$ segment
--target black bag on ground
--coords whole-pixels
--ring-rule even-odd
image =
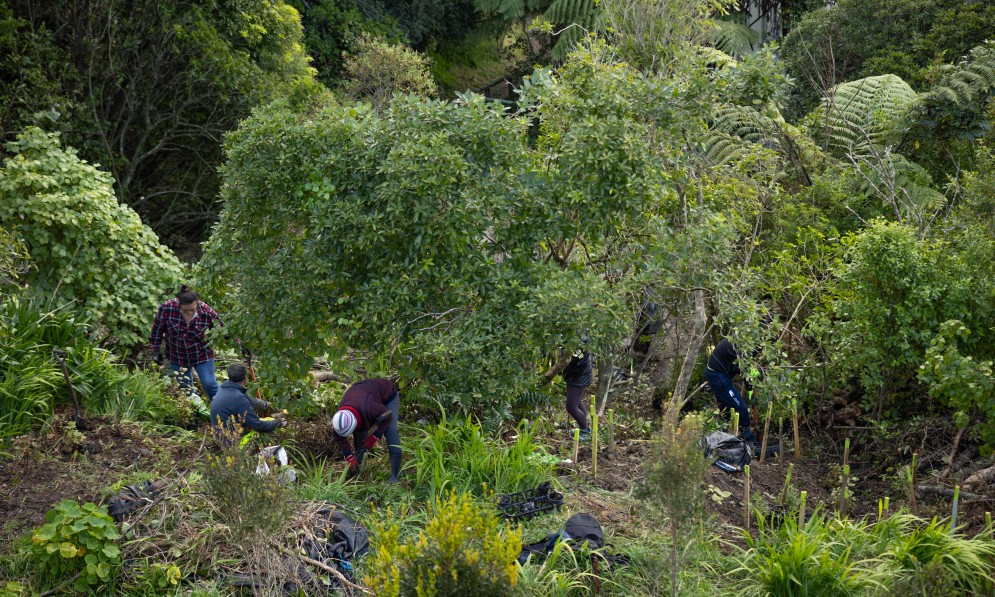
[[[108,513],[116,523],[120,523],[133,514],[141,507],[150,503],[162,488],[164,483],[160,481],[156,482],[145,481],[143,485],[130,485],[125,487],[109,501],[107,507]]]
[[[564,528],[564,532],[567,538],[571,540],[578,546],[580,546],[587,542],[589,549],[594,550],[599,549],[604,546],[604,535],[600,524],[597,519],[589,514],[582,513],[571,516],[566,522]]]
[[[752,458],[752,447],[743,439],[725,432],[717,431],[706,436],[704,443],[704,450],[705,456],[734,466],[741,467],[750,463]]]
[[[588,549],[596,552],[600,558],[608,562],[623,565],[628,565],[628,558],[623,555],[612,555],[598,551],[611,546],[605,543],[603,531],[598,520],[588,513],[574,514],[566,521],[563,530],[548,535],[543,539],[537,542],[523,546],[518,558],[519,563],[524,564],[532,557],[533,562],[543,562],[559,541],[567,541],[572,549],[578,549],[586,544]]]

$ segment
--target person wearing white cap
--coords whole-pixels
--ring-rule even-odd
[[[333,437],[349,465],[350,477],[358,474],[365,452],[372,449],[380,439],[386,435],[391,470],[388,484],[395,483],[400,472],[402,453],[398,425],[399,393],[397,387],[391,380],[383,378],[375,378],[358,382],[347,389],[332,419]],[[352,435],[355,453],[351,448],[348,439]]]

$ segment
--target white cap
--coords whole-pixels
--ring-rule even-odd
[[[348,410],[340,409],[333,415],[332,422],[333,430],[339,435],[345,437],[351,436],[356,428],[358,423],[356,416]]]

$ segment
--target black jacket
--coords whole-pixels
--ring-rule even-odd
[[[230,381],[225,381],[211,401],[210,415],[212,427],[216,438],[223,442],[233,440],[250,429],[261,432],[270,432],[277,428],[280,422],[276,420],[263,421],[256,415],[252,403],[247,395],[244,387],[237,383]],[[241,425],[241,431],[237,426]]]
[[[593,360],[590,354],[585,350],[580,357],[573,356],[568,364],[563,371],[562,376],[567,386],[578,387],[586,387],[590,386],[593,380]]]

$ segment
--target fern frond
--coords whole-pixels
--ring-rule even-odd
[[[525,14],[526,5],[524,0],[475,0],[474,4],[475,8],[483,14],[489,16],[498,16],[505,19],[512,20],[516,20],[522,18]]]
[[[543,17],[547,20],[560,26],[563,26],[575,23],[583,25],[593,23],[592,18],[595,14],[598,6],[594,0],[555,0],[544,13]]]
[[[557,41],[551,51],[552,58],[561,62],[574,47],[589,31],[593,31],[596,23],[601,14],[601,9],[596,0],[554,0],[543,15],[544,19],[555,24],[561,30],[557,37]]]
[[[751,29],[744,24],[723,20],[716,20],[713,27],[709,33],[709,40],[714,47],[725,53],[735,56],[746,54],[753,51],[759,40],[759,33]]]
[[[928,128],[943,126],[953,131],[955,135],[971,138],[985,134],[991,126],[986,117],[985,106],[995,89],[995,42],[989,42],[975,48],[959,64],[946,67],[939,83],[923,95],[922,107],[918,122]]]
[[[845,83],[836,86],[825,99],[820,109],[824,111],[825,119],[812,119],[823,123],[828,129],[829,149],[839,154],[851,151],[861,143],[884,144],[901,134],[910,124],[908,118],[911,109],[919,95],[903,80],[895,75],[887,74]],[[816,133],[816,138],[822,137]]]
[[[728,164],[736,161],[752,150],[752,143],[741,138],[718,130],[711,130],[707,135],[701,147],[701,151],[707,161],[713,164]]]
[[[735,105],[731,105],[718,109],[712,125],[713,129],[751,142],[769,146],[778,143],[779,128],[773,120],[751,107]]]
[[[938,84],[926,94],[928,101],[939,99],[960,106],[976,103],[981,97],[987,97],[995,87],[995,42],[989,42],[985,45],[976,47],[958,65],[945,69],[945,73]]]

